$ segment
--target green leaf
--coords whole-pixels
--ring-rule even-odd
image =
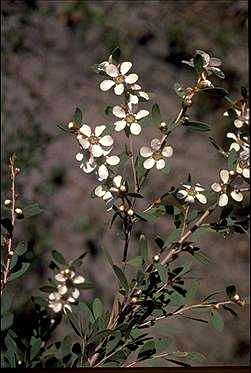
[[[231,285],[227,287],[226,290],[227,296],[228,296],[230,300],[234,300],[233,299],[237,292],[236,286],[235,285]]]
[[[4,294],[1,298],[1,315],[2,315],[6,314],[11,307],[12,301],[11,296],[7,294]]]
[[[10,281],[14,280],[20,277],[27,271],[30,266],[30,263],[22,263],[22,266],[20,270],[11,274],[9,278],[9,282]]]
[[[180,236],[182,229],[180,228],[178,228],[176,229],[170,233],[168,237],[165,242],[165,246],[167,246],[176,241],[177,241]]]
[[[192,255],[194,258],[200,262],[205,265],[208,265],[212,263],[212,260],[204,253],[200,251],[201,252],[194,252]]]
[[[82,113],[81,109],[80,109],[77,107],[74,114],[73,119],[74,123],[78,124],[76,125],[81,125],[82,121]]]
[[[153,356],[156,352],[155,342],[153,341],[147,341],[144,345],[139,351],[137,358],[137,360],[142,361],[148,359]]]
[[[39,214],[43,211],[36,202],[35,204],[30,205],[25,207],[23,210],[23,214],[25,218],[33,217],[34,216]]]
[[[65,265],[66,263],[64,258],[62,254],[56,250],[52,250],[52,256],[55,261],[60,264]]]
[[[113,115],[113,106],[108,105],[105,110],[105,114],[108,115]]]
[[[21,243],[20,241],[15,249],[15,253],[19,256],[23,255],[27,250],[28,248],[28,243],[23,241]]]
[[[35,303],[38,305],[45,307],[49,306],[48,305],[48,304],[47,300],[41,297],[37,296],[38,297],[33,297],[33,299],[32,299],[34,302]]]
[[[224,309],[232,314],[232,316],[236,317],[234,318],[239,318],[237,313],[231,308],[225,305],[222,305],[223,309]]]
[[[129,265],[136,268],[140,268],[142,265],[143,258],[140,256],[136,256],[138,257],[135,257],[131,259],[127,262],[128,264]]]
[[[118,266],[114,265],[113,264],[113,269],[116,275],[119,280],[121,286],[127,291],[129,290],[129,286],[126,278],[124,274],[120,268]]]
[[[233,106],[235,106],[234,98],[223,88],[217,87],[213,87],[215,88],[207,88],[201,89],[200,88],[199,93],[204,93],[218,96],[223,98],[229,103]]]
[[[106,348],[106,355],[107,355],[117,346],[120,341],[122,337],[121,333],[118,329],[117,331],[115,331],[111,340],[107,343]]]
[[[197,73],[199,74],[203,72],[204,70],[203,65],[204,61],[202,56],[200,55],[202,54],[196,53],[195,57],[193,59],[194,67]]]
[[[171,169],[170,163],[169,162],[165,160],[165,167],[160,170],[167,175],[170,173]]]
[[[50,285],[45,285],[39,288],[39,290],[46,293],[50,293],[55,291],[58,289],[54,286],[49,284]]]
[[[31,346],[30,355],[30,359],[32,360],[36,357],[40,350],[42,342],[40,338],[38,339],[33,336],[31,338],[31,343],[30,341]]]
[[[188,359],[193,362],[202,362],[208,359],[201,353],[197,352],[188,352],[188,354],[187,359]]]
[[[7,349],[8,350],[12,352],[16,352],[17,351],[17,347],[16,343],[12,337],[10,336],[9,331],[8,333],[4,340],[5,345]]]
[[[161,116],[160,109],[158,105],[159,104],[155,104],[152,106],[151,115],[152,119],[154,124],[157,125],[159,125],[161,122]]]
[[[103,305],[100,299],[96,298],[93,302],[93,313],[96,320],[98,317],[102,317],[103,313]]]
[[[71,353],[71,349],[72,337],[70,335],[66,335],[68,336],[65,336],[62,342],[61,346],[61,350],[62,356],[65,356]]]
[[[211,129],[208,124],[201,122],[197,121],[193,121],[187,120],[183,123],[183,126],[188,127],[188,129],[195,131],[204,132],[210,131]]]
[[[18,256],[14,251],[14,256],[13,254],[10,266],[11,271],[13,268],[14,268],[18,261]]]
[[[199,287],[199,282],[197,280],[193,280],[191,285],[190,286],[190,287],[186,295],[186,301],[188,301],[188,302],[192,300],[195,296],[198,291]]]
[[[159,352],[166,349],[168,347],[169,347],[171,342],[169,338],[167,339],[162,339],[160,338],[155,341],[155,345],[157,352]]]
[[[6,313],[8,314],[4,314],[1,318],[1,331],[3,331],[11,327],[13,323],[14,315],[11,313]]]
[[[113,266],[113,262],[112,258],[108,252],[105,248],[102,248],[104,255],[108,263],[112,266]]]
[[[139,253],[142,258],[146,261],[148,258],[149,253],[148,246],[146,238],[144,234],[141,234],[139,240]]]
[[[88,305],[80,301],[79,300],[78,309],[78,310],[83,317],[84,315],[85,320],[91,323],[91,324],[95,322],[95,320],[91,310],[88,306]]]
[[[156,263],[155,266],[157,268],[160,278],[163,283],[166,283],[168,279],[168,274],[167,270],[164,266],[159,263]]]
[[[238,158],[238,154],[233,148],[228,155],[228,169],[232,170],[235,169],[236,162]]]
[[[218,311],[214,309],[210,313],[210,317],[211,323],[214,329],[216,329],[218,331],[222,332],[224,327],[224,322],[221,316]]]
[[[113,60],[118,63],[121,57],[121,51],[119,47],[117,45],[112,51],[111,53],[112,57]]]

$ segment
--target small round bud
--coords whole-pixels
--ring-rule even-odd
[[[236,173],[232,170],[228,172],[230,173],[229,174],[232,176]]]
[[[67,268],[66,270],[65,268],[65,272],[64,270],[65,274],[69,274],[70,270]]]
[[[138,301],[137,297],[133,297],[131,300],[132,303],[136,303]]]
[[[11,250],[10,252],[9,250],[9,256],[13,256],[14,254],[15,253]]]
[[[157,262],[161,259],[160,258],[159,255],[155,255],[153,258],[154,261]]]
[[[119,188],[121,192],[125,192],[126,191],[126,187],[123,185],[121,186],[119,187],[121,188]]]
[[[20,208],[16,208],[15,211],[17,215],[22,215],[23,213],[22,209]]]
[[[69,122],[68,124],[68,128],[71,129],[75,128],[74,127],[74,123],[73,122]]]
[[[15,173],[16,175],[20,174],[21,170],[20,168],[15,168]]]
[[[18,360],[18,365],[21,365],[22,363],[22,361],[20,360]]]
[[[77,140],[79,140],[83,139],[83,136],[80,134],[77,135]]]
[[[161,122],[159,126],[160,128],[164,128],[168,126],[167,125],[165,122]]]
[[[6,199],[4,203],[4,204],[6,207],[10,207],[12,203],[13,202],[9,199]]]
[[[55,319],[51,319],[50,322],[52,325],[55,323]]]
[[[120,205],[119,208],[119,210],[123,212],[125,210],[125,206],[124,205]]]
[[[132,209],[129,209],[127,212],[128,215],[131,216],[135,213],[134,212]]]
[[[240,296],[237,294],[235,294],[233,298],[235,301],[239,301],[240,300]]]
[[[140,289],[136,292],[136,296],[137,294],[138,296],[142,294],[142,290]]]

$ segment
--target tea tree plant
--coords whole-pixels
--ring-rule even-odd
[[[194,70],[194,83],[187,88],[176,82],[175,90],[180,98],[180,107],[174,121],[163,120],[159,106],[155,103],[148,110],[152,95],[143,88],[136,73],[131,72],[132,62],[119,60],[120,54],[117,48],[109,59],[97,65],[97,72],[104,77],[99,86],[106,95],[115,95],[121,97],[121,104],[106,107],[106,113],[110,119],[108,125],[90,126],[78,107],[67,129],[76,143],[76,159],[80,164],[81,172],[96,175],[98,181],[91,194],[105,204],[105,212],[110,218],[110,224],[120,228],[124,243],[120,250],[121,263],[115,262],[107,249],[103,249],[107,262],[117,279],[118,287],[111,310],[105,310],[102,300],[96,298],[91,304],[84,301],[84,290],[92,286],[81,269],[87,252],[67,263],[62,254],[56,250],[52,250],[52,260],[49,266],[54,273],[47,283],[40,287],[41,294],[47,292],[47,297],[39,296],[31,298],[37,315],[31,336],[25,339],[16,333],[11,295],[8,291],[8,283],[22,276],[29,268],[29,261],[25,255],[27,248],[24,242],[14,246],[14,228],[17,220],[41,212],[37,204],[22,209],[17,202],[15,180],[20,171],[16,166],[15,154],[10,159],[11,194],[4,202],[6,213],[1,222],[6,232],[2,237],[2,272],[1,285],[2,307],[2,367],[137,367],[144,360],[150,365],[174,365],[189,366],[194,361],[202,361],[207,357],[196,352],[176,350],[169,342],[167,334],[161,338],[153,338],[154,329],[160,321],[182,317],[201,323],[222,331],[224,324],[221,312],[228,312],[237,317],[237,308],[245,305],[244,296],[239,294],[236,286],[231,284],[221,291],[205,294],[204,299],[198,300],[196,296],[199,284],[197,280],[189,281],[187,274],[191,272],[192,261],[181,265],[178,258],[185,255],[206,265],[210,259],[196,243],[196,232],[205,229],[223,234],[244,233],[248,230],[247,193],[249,189],[249,115],[248,94],[246,88],[241,87],[241,98],[235,101],[225,89],[213,85],[211,77],[224,78],[220,60],[198,49],[191,61],[182,61]],[[212,94],[221,97],[229,107],[223,114],[232,126],[231,132],[225,133],[229,148],[223,149],[212,137],[208,138],[214,148],[226,161],[225,168],[219,170],[212,185],[203,186],[189,174],[180,185],[172,186],[165,175],[166,191],[161,194],[157,191],[155,200],[149,204],[144,197],[144,187],[151,184],[151,173],[158,172],[168,175],[175,155],[175,145],[168,136],[184,126],[192,131],[209,132],[211,126],[189,117],[189,111],[194,102],[194,97]],[[150,244],[146,237],[147,227],[165,215],[172,216],[173,230],[164,236],[156,234],[155,243],[158,247],[158,254],[151,253]],[[140,136],[146,127],[151,125],[156,127],[156,137],[139,149],[133,144],[135,136]],[[53,343],[49,343],[50,337],[57,326],[65,321],[72,329],[72,333]],[[117,132],[126,137],[126,150],[118,155],[113,152],[114,139],[112,135]],[[139,223],[143,230],[139,238],[134,232]]]

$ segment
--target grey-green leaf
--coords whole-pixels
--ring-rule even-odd
[[[217,310],[213,309],[210,313],[210,317],[211,323],[214,329],[216,329],[218,331],[222,332],[224,328],[224,322],[221,316]]]
[[[23,214],[25,218],[33,217],[34,216],[39,214],[43,211],[36,202],[35,204],[30,205],[24,208],[23,210]]]
[[[62,254],[56,250],[52,250],[52,256],[55,261],[60,264],[65,265],[65,263],[66,263],[64,258]]]
[[[120,268],[118,266],[114,265],[113,264],[113,269],[116,275],[119,280],[120,284],[124,289],[128,291],[129,290],[129,286],[126,278],[124,274]]]
[[[20,270],[11,274],[9,278],[9,282],[10,281],[14,280],[20,277],[27,271],[30,266],[30,263],[22,263],[22,266]]]

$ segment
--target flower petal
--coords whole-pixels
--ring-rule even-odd
[[[199,201],[200,202],[203,204],[206,204],[207,203],[207,199],[205,195],[198,193],[197,192],[196,197]]]
[[[220,173],[220,177],[224,184],[227,184],[229,180],[229,171],[227,170],[221,170]]]
[[[155,151],[159,150],[161,146],[161,141],[159,139],[155,138],[153,140],[152,138],[151,144],[151,148]]]
[[[149,111],[145,110],[140,110],[135,116],[136,119],[138,120],[142,118],[147,116],[148,114],[149,116]]]
[[[102,91],[106,91],[110,89],[111,87],[115,85],[115,82],[111,80],[105,80],[100,83],[100,88]]]
[[[157,161],[156,164],[156,168],[159,170],[164,168],[165,167],[165,163],[164,159],[161,159]]]
[[[195,200],[193,196],[189,195],[185,198],[185,202],[192,203],[194,203]]]
[[[149,100],[150,98],[150,97],[146,92],[142,91],[138,93],[140,97],[144,98],[145,100]]]
[[[86,125],[82,125],[79,130],[82,134],[88,137],[90,137],[92,131],[90,127]]]
[[[243,196],[242,193],[238,192],[234,190],[234,191],[231,192],[231,196],[234,200],[239,202],[243,200]]]
[[[113,77],[117,77],[119,75],[119,71],[116,65],[110,64],[108,64],[110,65],[106,67],[106,72],[109,76]]]
[[[101,185],[97,187],[96,187],[94,192],[96,196],[100,197],[101,199],[105,194],[106,192]]]
[[[60,282],[65,282],[66,280],[66,278],[63,274],[59,273],[55,275],[55,279]]]
[[[234,142],[233,142],[230,147],[229,150],[230,152],[233,148],[237,153],[240,149],[240,145],[238,143]]]
[[[195,187],[195,191],[200,192],[205,190],[198,182]]]
[[[115,165],[119,164],[120,160],[121,159],[117,156],[111,156],[106,158],[106,162],[110,165]]]
[[[234,122],[234,124],[237,128],[241,128],[243,125],[243,121],[238,119],[237,118]]]
[[[141,147],[140,151],[140,155],[143,157],[148,157],[152,156],[153,152],[149,147],[148,147],[142,146],[144,147]]]
[[[114,183],[117,188],[119,188],[121,185],[122,180],[122,176],[120,175],[118,175],[114,177],[113,180]]]
[[[177,194],[178,198],[183,198],[187,196],[188,192],[185,190],[179,190]]]
[[[222,193],[219,199],[219,206],[222,207],[226,206],[228,203],[228,198],[227,194],[223,193],[223,195]]]
[[[162,151],[162,155],[165,157],[171,157],[173,154],[173,148],[171,146],[167,146],[165,147],[164,147]]]
[[[127,84],[131,84],[135,83],[138,79],[138,75],[133,73],[134,74],[129,74],[129,75],[125,77],[125,81]]]
[[[99,157],[103,155],[103,151],[100,145],[96,144],[94,144],[94,146],[93,144],[91,148],[90,146],[90,151],[93,156],[95,157]]]
[[[140,90],[141,88],[141,86],[137,84],[132,84],[134,85],[131,85],[130,89],[135,90]]]
[[[120,71],[122,75],[124,75],[131,69],[132,65],[132,63],[130,62],[123,62],[120,67]]]
[[[107,191],[103,197],[104,201],[105,200],[112,198],[112,196],[111,192]]]
[[[129,97],[129,102],[132,104],[136,104],[134,105],[138,104],[139,100],[137,96],[135,95],[130,94]]]
[[[80,144],[83,148],[84,149],[88,149],[90,145],[89,141],[86,139],[84,139],[80,137],[79,136],[78,140]]]
[[[60,312],[62,308],[62,303],[55,303],[51,305],[48,306],[52,308],[55,313]]]
[[[126,116],[125,110],[119,106],[114,106],[112,112],[114,113],[112,114],[119,118],[125,118]]]
[[[59,285],[58,287],[58,291],[60,295],[63,295],[67,293],[68,289],[66,285]]]
[[[102,165],[98,168],[99,181],[102,181],[107,179],[109,175],[109,173],[107,168],[104,164]]]
[[[115,94],[117,95],[121,95],[124,91],[124,84],[121,83],[121,84],[116,85],[114,89]]]
[[[151,169],[155,164],[155,160],[151,157],[149,158],[148,159],[144,161],[143,166],[145,169]]]
[[[94,132],[96,137],[98,137],[102,134],[106,127],[105,125],[100,125],[102,126],[98,126],[96,127]]]
[[[219,58],[210,58],[210,66],[215,66],[213,67],[219,66],[223,63],[222,62]]]
[[[103,136],[99,141],[100,144],[104,146],[111,146],[113,143],[113,138],[109,135],[105,135],[107,136]]]
[[[139,135],[141,131],[141,127],[138,123],[134,122],[136,123],[132,123],[130,126],[130,132],[135,135]]]
[[[216,192],[220,192],[221,190],[222,189],[220,184],[218,183],[213,183],[211,186],[212,190]]]
[[[244,168],[242,173],[245,178],[250,178],[250,169],[248,168]]]
[[[227,132],[227,136],[226,134],[227,138],[231,138],[235,140],[236,141],[238,141],[237,136],[233,133],[229,132],[228,134]]]
[[[73,298],[77,299],[79,297],[80,293],[80,292],[77,288],[73,288],[75,289],[72,291],[72,294]],[[83,276],[79,276],[77,277],[81,277]],[[72,281],[75,283],[77,282]],[[83,282],[78,282],[81,283]]]
[[[63,306],[64,312],[65,314],[67,309],[69,311],[72,312],[72,309],[70,305],[66,304]]]
[[[114,123],[115,127],[115,131],[119,131],[123,130],[126,126],[126,121],[124,120],[120,120],[122,121],[118,121]]]

